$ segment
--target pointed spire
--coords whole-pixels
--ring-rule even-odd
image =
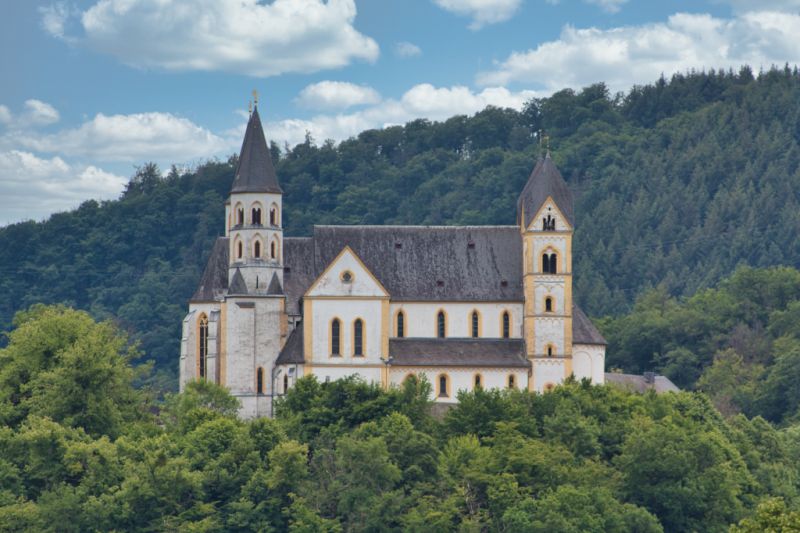
[[[528,227],[532,219],[538,212],[548,197],[552,198],[569,223],[574,227],[573,203],[572,193],[554,163],[548,148],[545,157],[538,160],[518,200],[517,212],[518,223]],[[525,221],[521,220],[524,214]]]
[[[269,285],[267,292],[268,295],[283,295],[283,289],[281,285],[280,281],[277,275],[277,273],[273,273],[273,276]]]
[[[248,290],[244,279],[238,266],[231,280],[230,287],[229,285],[228,293],[233,295],[242,294],[247,294]]]
[[[249,119],[240,154],[231,193],[243,193],[248,192],[281,194],[282,190],[279,185],[268,146],[265,137],[259,115],[257,105],[255,105]]]

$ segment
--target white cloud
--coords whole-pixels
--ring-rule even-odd
[[[428,84],[420,84],[411,88],[398,99],[387,99],[377,104],[352,113],[321,114],[309,119],[288,119],[270,123],[265,125],[267,137],[279,143],[287,142],[291,145],[304,141],[306,131],[310,132],[315,141],[320,142],[330,138],[339,141],[355,135],[366,129],[379,128],[404,123],[417,118],[425,118],[433,120],[442,120],[457,114],[470,114],[483,109],[488,105],[520,109],[525,102],[537,94],[531,91],[512,92],[502,87],[486,88],[477,93],[464,86],[438,87]]]
[[[65,25],[71,14],[69,9],[64,2],[59,2],[53,5],[40,7],[39,11],[42,17],[41,22],[44,29],[50,34],[59,38],[64,38],[65,30]]]
[[[381,99],[379,93],[371,87],[345,82],[327,80],[309,85],[302,90],[296,100],[300,106],[312,109],[345,109],[353,106],[378,103]]]
[[[505,21],[511,18],[520,6],[522,0],[432,0],[440,7],[458,15],[471,17],[472,21],[469,26],[470,29],[477,30],[486,25]]]
[[[110,115],[98,114],[92,119],[75,128],[67,129],[46,135],[22,135],[6,140],[6,144],[15,143],[29,149],[41,152],[65,154],[71,157],[86,157],[101,161],[115,161],[136,162],[144,160],[152,160],[169,163],[203,159],[232,151],[235,143],[220,137],[186,119],[168,113],[151,112],[126,115]]]
[[[422,51],[420,47],[410,42],[403,41],[395,44],[395,54],[400,57],[412,57],[421,55]]]
[[[4,105],[0,105],[0,123],[7,124],[12,121],[12,115],[8,107]]]
[[[630,0],[585,0],[586,3],[593,4],[598,6],[605,11],[611,13],[615,13],[620,11],[621,6]]]
[[[662,74],[668,75],[694,68],[735,68],[746,63],[757,69],[775,64],[800,63],[800,41],[795,38],[800,31],[800,15],[775,12],[749,12],[731,19],[719,19],[706,14],[675,13],[666,23],[619,27],[610,29],[564,27],[558,40],[545,42],[528,51],[514,52],[505,60],[496,64],[495,69],[478,75],[478,82],[484,85],[505,85],[512,82],[532,83],[548,93],[565,87],[580,87],[603,80],[613,91],[629,89],[632,85],[652,82]]]
[[[57,123],[60,117],[59,113],[52,105],[36,99],[29,99],[24,104],[27,111],[27,117],[32,123],[42,125]]]
[[[256,76],[271,76],[289,72],[309,72],[345,66],[355,59],[375,61],[380,50],[374,40],[358,32],[353,25],[356,14],[355,0],[275,0],[268,2],[252,0],[101,0],[80,15],[84,35],[79,37],[64,37],[83,43],[93,49],[116,57],[124,63],[139,67],[183,71],[224,71]],[[64,22],[53,13],[59,13],[57,5],[43,10],[45,27],[55,36],[63,36]]]
[[[41,158],[29,152],[16,150],[0,152],[0,225],[28,219],[40,220],[55,212],[74,208],[87,198],[110,199],[118,196],[127,182],[125,178],[112,174],[94,166],[75,166],[67,164],[61,157]]]

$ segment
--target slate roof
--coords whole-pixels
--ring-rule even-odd
[[[680,392],[680,389],[665,376],[655,375],[652,383],[648,383],[646,377],[642,375],[638,375],[614,373],[605,373],[605,383],[618,386],[622,388],[636,392],[643,393],[649,390],[653,390],[657,393],[674,392]]]
[[[303,333],[302,326],[293,330],[290,334],[276,361],[276,365],[289,364],[304,364],[304,352]]]
[[[234,295],[246,295],[248,292],[247,286],[239,268],[236,268],[229,287],[228,293]]]
[[[283,295],[283,290],[279,279],[278,278],[277,273],[274,273],[272,278],[268,287],[267,294],[270,295]]]
[[[349,246],[383,285],[395,301],[523,301],[522,272],[522,246],[518,226],[315,226],[313,240],[315,273],[320,274],[341,251],[345,246]]]
[[[231,193],[247,193],[251,192],[264,193],[282,193],[277,178],[258,112],[257,105],[249,119],[240,154],[234,180],[232,186]]]
[[[284,288],[287,299],[286,305],[287,313],[295,315],[300,315],[300,300],[317,276],[317,272],[314,259],[314,240],[309,237],[296,238],[290,237],[285,239],[283,245],[284,267]]]
[[[606,341],[591,321],[578,306],[573,305],[573,344],[584,344],[607,345]]]
[[[481,367],[512,367],[527,368],[531,365],[524,355],[524,340],[516,339],[430,338],[395,338],[389,340],[389,353],[392,366],[458,366]]]
[[[201,301],[212,301],[224,295],[228,287],[229,242],[228,237],[218,237],[214,244],[205,269],[198,287],[190,300],[194,302]]]
[[[533,170],[525,187],[519,197],[517,207],[517,222],[519,223],[523,213],[525,217],[524,226],[528,227],[531,221],[548,197],[552,197],[556,204],[572,227],[574,227],[573,195],[551,158],[549,151],[544,159],[539,160]]]

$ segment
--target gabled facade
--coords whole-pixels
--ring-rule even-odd
[[[572,194],[548,154],[537,162],[518,200],[516,226],[315,226],[312,237],[284,238],[281,224],[282,196],[256,108],[250,118],[226,212],[226,236],[218,238],[183,325],[180,371],[181,389],[190,379],[208,379],[226,386],[242,401],[242,417],[271,416],[273,400],[287,391],[300,376],[312,374],[324,382],[355,374],[387,387],[401,384],[409,375],[425,375],[432,385],[435,402],[455,403],[457,391],[481,388],[523,388],[543,393],[571,375],[598,383],[604,382],[605,341],[572,299],[572,240],[574,225]]]

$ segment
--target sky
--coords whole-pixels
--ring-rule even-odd
[[[239,150],[253,89],[258,93],[258,106],[268,139],[293,146],[309,132],[316,141],[345,139],[367,129],[402,123],[418,118],[441,120],[456,114],[472,114],[488,105],[521,108],[531,97],[542,97],[567,87],[576,89],[602,81],[614,92],[690,69],[735,68],[747,63],[755,69],[800,62],[800,0],[120,0],[0,0],[0,226],[29,219],[44,220],[52,213],[72,209],[87,199],[116,199],[137,167],[152,160],[166,171],[174,164],[187,169],[212,158],[224,159]]]

